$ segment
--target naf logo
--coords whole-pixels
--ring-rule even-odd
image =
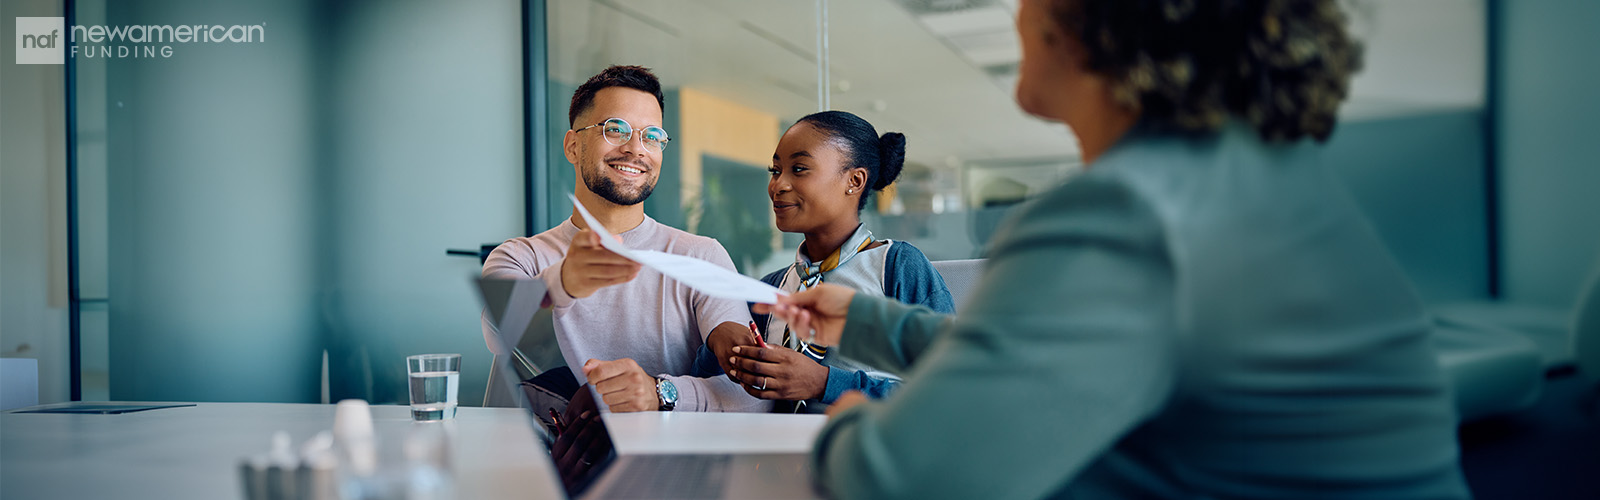
[[[64,64],[64,48],[70,35],[66,30],[63,17],[16,17],[15,64]]]

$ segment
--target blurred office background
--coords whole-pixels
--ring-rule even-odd
[[[445,254],[545,230],[568,216],[573,170],[558,150],[572,90],[610,63],[652,66],[667,87],[666,127],[674,136],[647,212],[664,223],[721,239],[743,273],[757,277],[791,262],[800,237],[774,230],[765,190],[770,155],[786,126],[818,109],[843,109],[908,137],[907,165],[902,179],[868,206],[865,223],[879,236],[913,242],[934,260],[976,258],[1006,210],[1072,176],[1082,165],[1068,129],[1027,117],[1011,101],[1019,50],[1012,28],[1015,0],[817,0],[109,1],[6,0],[3,17],[71,15],[78,25],[188,24],[265,25],[264,43],[176,44],[171,58],[77,58],[62,66],[16,66],[8,50],[0,76],[4,115],[0,355],[39,359],[41,403],[73,399],[314,402],[354,397],[387,404],[405,401],[404,355],[453,351],[465,355],[461,402],[481,402],[490,359],[479,330],[479,303],[468,279],[479,271],[478,256]],[[1349,3],[1353,30],[1367,44],[1367,62],[1326,153],[1429,303],[1504,302],[1566,310],[1600,251],[1600,143],[1593,134],[1600,116],[1600,69],[1594,62],[1600,3],[1586,0],[1369,0]]]

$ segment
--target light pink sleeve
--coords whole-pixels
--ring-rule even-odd
[[[741,326],[748,325],[751,321],[748,304],[742,301],[712,297],[696,290],[691,290],[691,302],[695,308],[694,312],[702,342],[713,329],[725,322],[731,322]],[[730,257],[722,245],[714,239],[705,238],[706,245],[697,249],[695,257],[708,261],[731,271],[737,271]]]
[[[679,398],[674,411],[716,412],[752,412],[761,413],[770,412],[774,405],[773,401],[759,399],[749,395],[736,383],[725,376],[702,378],[687,376],[671,376],[664,374],[656,375],[670,381],[679,389]]]
[[[534,242],[533,238],[513,238],[496,247],[486,259],[481,274],[485,278],[520,279],[541,279],[547,287],[547,294],[556,308],[560,309],[571,305],[574,299],[565,291],[561,281],[560,269],[564,259],[557,259],[539,272],[539,257],[533,246]],[[494,338],[498,334],[485,309],[481,316],[481,326],[485,341],[491,352],[497,355],[505,354],[498,348]]]

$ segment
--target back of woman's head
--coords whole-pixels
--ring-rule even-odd
[[[902,133],[889,132],[879,136],[871,124],[858,116],[845,111],[823,111],[803,117],[796,123],[807,123],[827,136],[832,144],[839,148],[847,164],[843,165],[843,169],[862,168],[868,171],[867,187],[873,191],[880,191],[895,181],[900,174],[904,164],[906,139]],[[866,204],[867,196],[863,192],[858,205],[858,210]]]
[[[1306,136],[1325,141],[1333,131],[1338,107],[1348,93],[1350,78],[1361,66],[1361,47],[1345,32],[1346,19],[1336,0],[1052,0],[1052,19],[1084,45],[1086,69],[1108,79],[1118,103],[1140,111],[1143,120],[1161,127],[1198,132],[1218,131],[1231,116],[1252,125],[1263,140],[1291,142]]]

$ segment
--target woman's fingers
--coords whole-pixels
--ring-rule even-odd
[[[819,295],[818,288],[814,287],[791,294],[780,296],[778,302],[779,305],[805,306],[813,304],[816,302]]]
[[[770,387],[774,380],[787,380],[789,371],[783,369],[779,365],[746,360],[741,360],[738,367],[729,373],[742,385],[757,387],[762,387],[764,382]],[[754,369],[746,369],[746,366]]]
[[[759,389],[759,383],[755,386],[742,386],[746,393],[757,398],[767,400],[776,400],[785,399],[777,390],[763,390]]]
[[[795,399],[794,389],[805,384],[795,378],[802,376],[801,363],[816,363],[792,350],[776,348],[739,347],[735,355],[727,360],[736,368],[728,373],[752,396],[764,399]]]
[[[749,346],[737,346],[732,349],[734,356],[771,363],[779,363],[783,362],[788,358],[783,354],[786,352],[793,352],[786,348],[781,351],[777,348]]]
[[[801,310],[789,321],[792,331],[796,332],[804,338],[810,340],[813,335],[812,320],[812,316],[809,311]]]
[[[757,376],[772,376],[777,375],[774,365],[736,356],[730,359],[730,364],[736,372]]]
[[[763,383],[763,378],[767,378],[767,376],[755,374],[740,370],[735,370],[730,372],[730,376],[734,377],[740,385],[748,388],[753,387],[761,387]]]
[[[736,377],[742,388],[750,395],[762,399],[783,399],[784,397],[780,390],[787,383],[785,378],[752,374],[744,371],[737,371],[729,374]]]

